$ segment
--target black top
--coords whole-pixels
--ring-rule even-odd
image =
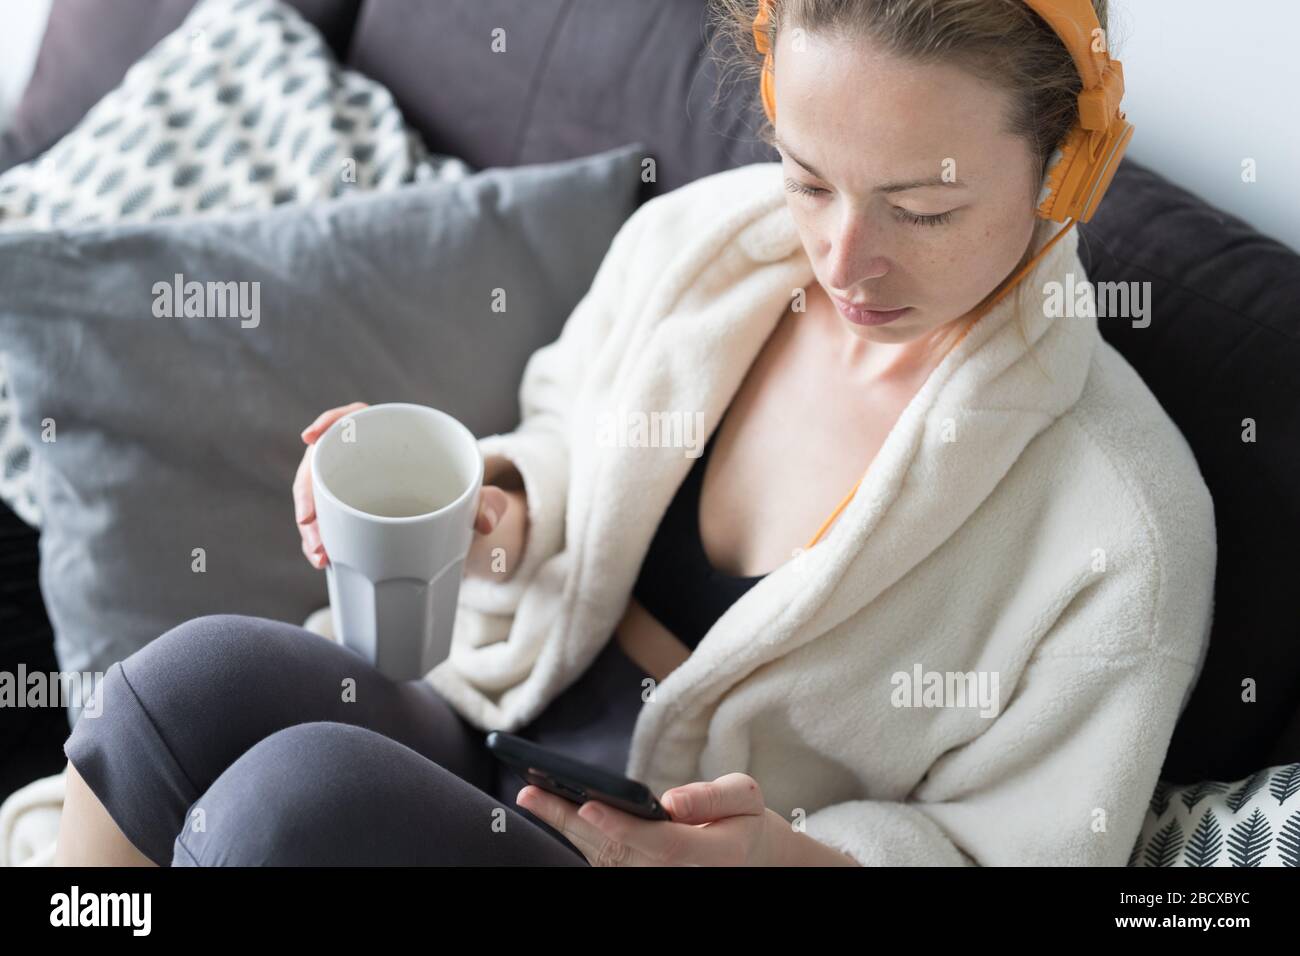
[[[718,430],[716,427],[702,453],[691,468],[664,515],[644,559],[633,593],[637,600],[676,637],[693,650],[712,626],[733,603],[766,575],[739,577],[723,573],[712,566],[705,552],[699,530],[699,504],[704,472]]]

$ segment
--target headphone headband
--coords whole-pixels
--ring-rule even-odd
[[[1124,91],[1122,63],[1111,58],[1104,42],[1101,49],[1094,49],[1094,36],[1101,27],[1091,0],[1023,0],[1054,31],[1069,51],[1083,86],[1078,96],[1076,122],[1050,160],[1046,182],[1038,204],[1038,216],[1060,222],[1090,220],[1116,171],[1134,131],[1120,107]],[[775,122],[775,96],[770,31],[776,0],[761,0],[752,28],[756,49],[765,56],[760,85],[761,98],[770,122]]]
[[[1122,64],[1111,60],[1106,49],[1094,50],[1094,36],[1102,31],[1091,0],[1025,0],[1026,4],[1051,26],[1071,55],[1082,81],[1082,89],[1079,95],[1079,122],[1084,128],[1092,130],[1103,129],[1117,112],[1124,92]]]

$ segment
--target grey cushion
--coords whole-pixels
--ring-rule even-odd
[[[484,171],[459,182],[412,185],[394,192],[256,213],[0,237],[0,347],[11,353],[12,385],[21,427],[33,450],[39,504],[45,514],[40,581],[55,629],[57,658],[63,671],[102,671],[183,619],[228,610],[298,622],[326,601],[324,578],[302,558],[292,512],[291,481],[304,448],[298,434],[320,411],[352,401],[414,401],[443,408],[481,435],[512,429],[519,419],[518,386],[528,356],[555,337],[588,287],[613,237],[642,199],[639,143],[561,164]],[[258,283],[257,317],[156,317],[155,283],[170,283],[177,273],[186,281]],[[493,310],[496,289],[505,289],[505,312]],[[53,441],[41,440],[44,420],[54,421]],[[205,571],[193,570],[195,548],[203,549]]]
[[[459,179],[469,171],[457,158],[430,156],[403,120],[386,89],[355,71],[340,69],[316,29],[283,0],[199,0],[183,23],[130,68],[125,80],[91,109],[78,125],[42,156],[0,174],[0,231],[30,230],[265,208],[287,202],[307,202],[345,192],[392,189],[419,178]],[[35,528],[42,523],[28,469],[30,452],[12,427],[0,354],[0,499]]]

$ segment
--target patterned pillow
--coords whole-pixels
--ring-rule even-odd
[[[1161,780],[1153,796],[1137,843],[1129,860],[1129,866],[1164,867],[1174,866],[1219,867],[1236,866],[1300,866],[1300,763],[1267,768],[1244,780],[1231,784],[1211,781],[1187,785],[1170,785]]]
[[[104,97],[71,132],[42,156],[0,175],[0,230],[46,230],[93,223],[133,221],[258,208],[330,198],[354,190],[386,190],[420,179],[463,179],[471,170],[456,158],[429,156],[418,136],[408,128],[389,92],[378,83],[337,65],[322,36],[292,8],[276,0],[200,0],[182,25],[130,68],[119,87]],[[16,430],[3,359],[0,355],[0,498],[27,522],[39,527],[40,516],[28,470],[30,454]]]

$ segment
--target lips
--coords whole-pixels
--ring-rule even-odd
[[[886,307],[878,305],[865,303],[850,303],[846,301],[842,303],[847,307],[856,310],[863,311],[886,312],[898,311],[906,307]]]
[[[873,305],[863,305],[850,303],[836,296],[831,296],[838,310],[847,319],[857,324],[864,325],[880,325],[893,321],[910,311],[910,307],[901,307],[885,308]]]

